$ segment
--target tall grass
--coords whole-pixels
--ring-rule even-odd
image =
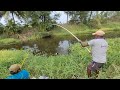
[[[25,51],[13,50],[14,51],[10,50],[1,50],[0,53],[0,78],[4,78],[8,76],[9,74],[8,69],[10,66],[11,65],[15,63],[20,63],[21,61],[21,59],[22,61],[24,57],[27,53]]]
[[[64,27],[73,33],[73,34],[78,35],[83,34],[96,32],[95,31],[99,29],[94,29],[90,28],[86,25],[83,24],[79,25],[71,24],[73,25],[67,24],[63,25],[62,26]],[[110,23],[102,24],[102,25],[100,29],[98,30],[102,30],[106,32],[109,31],[120,31],[120,24],[115,22],[108,22]],[[56,36],[65,35],[69,35],[69,33],[60,27],[59,27],[55,28],[55,29],[51,31],[53,35],[58,35]]]
[[[4,39],[0,39],[0,46],[6,45],[15,44],[21,43],[21,41],[17,39],[11,38],[6,38]]]
[[[109,22],[104,24],[103,23],[102,27],[111,28],[115,28],[113,29],[118,28],[120,29],[120,23],[118,22]]]
[[[33,77],[38,77],[42,75],[45,75],[53,79],[70,79],[74,78],[81,79],[87,79],[86,69],[87,65],[91,62],[91,56],[86,49],[81,47],[79,43],[76,43],[70,47],[70,54],[68,55],[49,56],[44,55],[42,56],[34,56],[31,54],[27,52],[23,51],[15,50],[17,51],[5,50],[0,51],[0,69],[1,73],[0,74],[0,78],[6,78],[9,74],[8,67],[12,64],[16,63],[20,63],[25,57],[26,54],[29,54],[29,56],[25,63],[24,62],[23,69],[29,70],[28,71],[30,72],[30,76]],[[120,78],[120,50],[119,52],[120,46],[120,38],[117,38],[113,39],[107,39],[107,40],[109,44],[109,48],[107,54],[107,62],[104,67],[105,68],[102,68],[98,77],[98,78],[103,79],[107,79],[112,78],[110,79],[116,78]]]
[[[76,25],[72,24],[74,25],[64,24],[66,25],[61,25],[64,27],[74,34],[77,35],[75,34],[87,33],[89,31],[94,31],[96,29],[91,29],[85,25]],[[52,35],[69,35],[69,33],[62,28],[60,27],[55,28],[53,31],[50,31],[54,34]]]
[[[63,37],[66,35],[66,36],[71,34],[69,33],[60,27],[58,27],[54,29],[49,32],[38,32],[38,30],[34,29],[33,28],[32,35],[31,34],[26,36],[27,41],[35,40],[43,37],[51,35]],[[65,25],[61,25],[70,31],[75,35],[80,36],[83,34],[87,34],[90,33],[90,34],[96,31],[97,30],[99,29],[93,29],[91,28],[90,28],[87,26],[83,24],[79,25],[71,24],[73,25],[69,24],[63,24]],[[102,30],[109,33],[109,31],[116,31],[114,32],[119,33],[120,29],[120,24],[117,22],[108,22],[110,23],[102,24],[102,28],[100,28],[100,30]],[[0,45],[4,46],[5,45],[13,44],[22,43],[19,39],[10,38],[6,38],[8,37],[4,34],[0,35]],[[27,31],[29,32],[28,29]],[[23,32],[26,33],[28,32]],[[118,35],[119,37],[119,34]]]

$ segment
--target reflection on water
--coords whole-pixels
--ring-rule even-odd
[[[58,46],[56,48],[52,48],[54,52],[54,55],[56,53],[56,54],[68,54],[68,49],[69,49],[69,47],[71,45],[71,42],[67,40],[59,41]],[[44,50],[46,50],[45,48],[47,48],[47,47],[38,47],[38,45],[37,44],[34,44],[33,46],[29,46],[28,44],[27,46],[22,46],[22,48],[23,50],[27,50],[33,53],[33,54],[38,54],[42,52],[44,52],[42,50],[44,48]],[[48,47],[49,48],[50,46]],[[56,43],[57,44],[57,43]],[[52,50],[51,50],[52,51]],[[53,53],[53,52],[52,53]],[[49,53],[48,54],[49,54]]]
[[[6,49],[17,50],[15,49],[22,50],[20,49],[24,50],[28,50],[34,54],[41,54],[39,55],[46,53],[49,55],[55,55],[56,53],[59,54],[68,54],[68,49],[70,45],[77,42],[77,41],[73,36],[69,35],[69,36],[60,37],[54,36],[50,38],[43,39],[39,39],[34,41],[25,42],[21,44],[17,44],[9,45],[1,47],[0,48],[1,49]],[[88,34],[83,34],[76,36],[83,41],[85,40],[89,40],[93,38],[94,37],[90,34],[92,33],[86,33]],[[111,38],[120,37],[120,33],[118,31],[114,31],[117,33],[113,33],[112,31],[110,31],[106,33],[106,38]]]
[[[63,40],[65,41],[60,41],[59,44],[58,48],[56,50],[58,51],[55,51],[59,54],[68,54],[68,49],[71,44],[71,42],[67,40]]]
[[[35,45],[34,43],[33,47],[27,46],[22,46],[23,51],[24,50],[27,50],[33,53],[34,54],[36,54],[40,52],[39,48],[36,43]]]

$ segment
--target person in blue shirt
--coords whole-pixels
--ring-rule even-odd
[[[18,64],[14,64],[10,66],[9,70],[11,75],[6,78],[7,79],[30,79],[29,72],[26,70],[21,70],[21,66]]]

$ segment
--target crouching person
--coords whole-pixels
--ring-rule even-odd
[[[29,72],[26,70],[21,70],[21,66],[18,64],[14,64],[10,66],[9,70],[11,75],[6,78],[7,79],[30,79]]]

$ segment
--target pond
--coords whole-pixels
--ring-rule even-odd
[[[22,50],[28,50],[32,52],[32,53],[36,55],[36,54],[39,55],[44,54],[51,55],[64,54],[68,54],[69,52],[69,50],[68,50],[70,46],[71,45],[77,42],[77,40],[71,35],[67,36],[62,36],[56,37],[58,36],[53,36],[50,38],[38,39],[34,41],[31,41],[27,42],[17,45],[12,45],[0,48],[1,49],[8,49],[17,50],[15,49]],[[119,31],[115,31],[113,34],[113,31],[110,31],[106,34],[106,38],[113,38],[120,37],[120,31],[118,32]],[[85,34],[77,35],[78,38],[84,41],[85,40],[89,40],[93,38],[94,37],[90,34],[92,33],[89,33]]]

